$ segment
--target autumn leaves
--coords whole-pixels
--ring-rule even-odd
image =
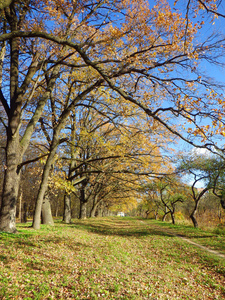
[[[113,159],[102,159],[107,156],[117,158],[114,162],[116,167],[106,174],[120,173],[120,179],[128,182],[137,181],[124,176],[138,176],[138,173],[151,174],[166,168],[159,149],[171,139],[170,134],[176,135],[184,140],[193,144],[200,144],[199,139],[190,141],[189,134],[198,135],[199,116],[217,122],[223,114],[223,107],[209,115],[209,108],[217,105],[217,96],[211,103],[212,91],[211,83],[204,78],[199,78],[198,67],[198,59],[209,57],[216,51],[223,51],[223,40],[200,42],[195,38],[201,24],[190,19],[189,15],[175,10],[165,1],[156,4],[152,8],[147,1],[120,1],[60,1],[13,2],[2,10],[0,41],[7,43],[2,69],[1,103],[4,109],[2,121],[6,128],[6,171],[2,199],[0,230],[15,231],[16,200],[18,196],[20,177],[17,166],[26,163],[24,155],[38,130],[39,137],[34,142],[41,145],[39,155],[43,157],[43,151],[47,155],[36,203],[33,227],[39,229],[42,203],[48,188],[48,182],[56,155],[60,156],[62,151],[68,151],[67,159],[71,161],[65,168],[68,178],[83,176],[90,181],[96,179],[90,160],[103,162],[109,167]],[[86,182],[85,189],[90,189],[91,181]],[[70,129],[75,125],[75,136]],[[78,190],[85,184],[81,180]],[[207,132],[208,126],[200,129]],[[206,93],[204,99],[199,93]],[[68,173],[77,171],[79,175]],[[192,124],[188,128],[185,122]],[[95,153],[94,149],[100,149]]]

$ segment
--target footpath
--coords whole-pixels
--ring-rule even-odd
[[[220,253],[220,252],[209,248],[191,240],[191,239],[179,234],[175,233],[174,232],[174,231],[169,228],[164,228],[157,226],[153,226],[157,229],[162,232],[173,236],[178,237],[186,242],[195,246],[209,253],[213,254],[217,256],[225,259],[225,254]],[[147,224],[145,222],[141,220],[140,222],[143,224],[143,223]]]

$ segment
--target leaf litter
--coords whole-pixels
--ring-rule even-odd
[[[0,299],[7,299],[152,299],[225,299],[224,285],[225,281],[225,264],[221,258],[214,258],[170,234],[165,234],[165,230],[159,223],[149,222],[143,222],[133,219],[105,218],[103,219],[91,219],[83,221],[76,221],[70,225],[56,223],[56,229],[43,230],[41,235],[31,229],[19,229],[21,234],[14,238],[0,241],[0,261],[1,265],[0,274]],[[6,240],[9,245],[5,246]]]

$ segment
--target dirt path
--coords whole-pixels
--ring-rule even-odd
[[[174,234],[173,235],[178,237],[191,244],[195,245],[195,246],[200,248],[207,252],[223,258],[225,258],[225,255],[215,250],[213,250],[207,247],[201,245],[195,242],[191,241],[191,240],[180,235]]]
[[[163,232],[167,233],[176,237],[178,237],[186,242],[191,244],[207,252],[215,255],[222,258],[225,258],[225,255],[215,250],[213,250],[207,247],[197,243],[188,238],[184,237],[181,235],[175,233],[168,229],[163,228],[159,227],[156,228]],[[140,221],[142,224],[146,222],[143,221]]]

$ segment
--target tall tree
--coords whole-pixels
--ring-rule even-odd
[[[22,114],[28,101],[32,99],[33,95],[31,85],[35,88],[39,80],[39,76],[35,74],[43,67],[40,63],[40,54],[34,50],[25,70],[23,74],[19,72],[19,68],[24,64],[24,60],[29,50],[29,46],[17,36],[8,40],[6,48],[9,59],[3,62],[3,78],[6,84],[2,85],[0,95],[2,104],[5,110],[7,116],[6,133],[7,137],[6,150],[6,163],[4,180],[2,198],[0,217],[0,230],[12,232],[16,231],[15,219],[16,207],[20,176],[20,170],[19,166],[22,162],[22,158],[25,151],[32,133],[32,129],[35,125],[40,114],[39,111],[43,108],[45,97],[39,100],[37,110],[27,128],[26,133],[21,140],[19,131],[21,126]],[[26,17],[30,12],[30,6],[23,2],[16,3],[12,2],[9,6],[5,7],[2,12],[1,25],[1,32],[4,34],[22,29],[26,23]],[[9,71],[9,75],[4,72]]]
[[[6,152],[6,164],[3,188],[0,217],[0,230],[12,232],[16,232],[15,217],[16,204],[18,193],[18,189],[20,178],[20,166],[23,162],[23,156],[29,144],[33,132],[48,99],[50,99],[52,91],[57,79],[60,75],[60,63],[64,58],[68,57],[68,51],[66,51],[66,46],[59,47],[55,47],[51,44],[38,39],[24,39],[16,36],[7,39],[7,56],[11,59],[3,62],[3,77],[5,84],[2,88],[0,93],[1,101],[7,116],[7,124],[5,124],[7,137]],[[43,15],[48,16],[48,9],[44,12],[46,8],[45,2],[33,1],[19,1],[13,2],[8,6],[4,8],[1,21],[1,32],[4,34],[10,34],[18,30],[22,32],[28,30],[34,32],[47,29]],[[72,7],[70,16],[67,19],[67,23],[64,36],[68,36],[68,30],[72,25],[70,17],[74,15],[76,7]],[[26,113],[29,108],[29,115]],[[26,119],[26,124],[23,123]],[[21,129],[23,124],[23,131]]]
[[[133,109],[126,112],[126,116],[121,114],[122,107],[119,108],[111,106],[111,113],[106,113],[106,102],[102,109],[98,102],[97,107],[90,106],[85,109],[81,106],[80,110],[76,109],[76,115],[72,120],[72,130],[71,139],[66,149],[67,156],[64,156],[63,167],[67,166],[66,162],[69,163],[68,172],[69,170],[68,178],[78,191],[77,196],[80,200],[80,206],[83,213],[79,215],[86,217],[85,207],[91,200],[93,203],[92,215],[94,215],[98,205],[107,199],[119,199],[131,198],[130,193],[136,194],[133,182],[137,185],[141,175],[153,174],[155,170],[159,171],[162,160],[160,149],[170,139],[165,136],[163,141],[162,136],[162,129],[155,126],[150,126],[147,119],[143,115],[140,122],[140,114]],[[132,119],[137,118],[136,123]],[[68,187],[69,183],[64,185]]]
[[[114,102],[115,95],[120,95],[120,101],[135,105],[149,116],[150,120],[160,124],[174,134],[193,145],[197,143],[201,147],[211,147],[208,142],[204,144],[189,137],[190,131],[184,122],[191,122],[194,127],[192,131],[196,134],[207,131],[199,125],[200,117],[210,117],[218,123],[220,110],[209,113],[209,108],[215,108],[215,104],[220,106],[221,96],[213,95],[212,82],[208,80],[198,70],[198,62],[202,59],[212,59],[213,52],[216,56],[223,53],[223,40],[209,40],[200,42],[195,37],[198,30],[201,26],[198,22],[190,22],[177,11],[173,12],[167,1],[162,1],[151,8],[148,1],[140,0],[120,1],[114,0],[106,1],[81,1],[77,2],[60,0],[51,2],[35,0],[31,1],[12,1],[8,7],[2,6],[3,16],[1,23],[1,31],[0,42],[7,41],[7,47],[10,59],[10,75],[7,71],[7,62],[4,69],[6,82],[10,82],[10,96],[7,89],[3,88],[0,93],[1,101],[8,117],[7,132],[6,163],[7,168],[5,174],[1,213],[0,229],[15,232],[15,205],[17,198],[19,177],[18,166],[22,161],[22,155],[26,148],[35,125],[47,100],[50,96],[61,66],[78,68],[90,73],[93,85],[81,83],[82,89],[78,89],[79,97],[85,97],[97,87],[101,85],[105,93],[109,93]],[[46,83],[48,92],[37,98],[37,108],[29,124],[29,134],[20,139],[19,133],[22,117],[22,111],[26,106],[27,100],[33,99],[33,93],[40,78],[46,80],[43,75],[48,73],[48,69],[52,75]],[[37,211],[40,211],[46,184],[42,185],[38,199]],[[51,160],[59,141],[55,140],[51,147]],[[48,177],[48,162],[43,175],[43,179]],[[60,132],[61,125],[53,130]],[[179,124],[175,121],[175,117],[179,117]],[[38,86],[42,89],[42,80]]]

